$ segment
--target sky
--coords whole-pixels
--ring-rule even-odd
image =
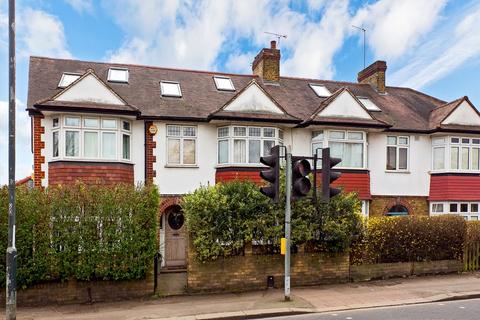
[[[448,101],[467,95],[476,107],[480,107],[480,0],[382,0],[374,1],[344,0],[113,0],[17,0],[16,20],[17,44],[17,180],[31,174],[33,158],[30,145],[30,119],[25,111],[27,94],[28,60],[30,55],[139,64],[250,74],[253,57],[275,37],[264,32],[272,32],[285,35],[280,41],[282,75],[349,81],[356,81],[356,75],[363,67],[363,33],[351,25],[366,28],[366,57],[367,65],[377,60],[387,60],[387,85],[410,87]],[[8,0],[0,0],[0,185],[8,181]]]

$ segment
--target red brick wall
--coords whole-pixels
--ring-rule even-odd
[[[259,172],[264,168],[248,168],[231,167],[227,168],[217,168],[216,173],[215,179],[216,183],[222,182],[226,182],[234,180],[248,180],[258,184],[261,184],[265,181],[260,177]]]
[[[156,161],[156,157],[153,152],[156,147],[156,143],[154,140],[154,136],[149,131],[149,129],[154,123],[148,120],[145,124],[145,142],[146,162],[145,160],[146,170],[145,183],[153,183],[153,178],[156,177],[156,172],[154,169],[154,164]]]
[[[110,184],[123,183],[134,184],[134,172],[132,164],[119,163],[85,162],[59,161],[58,162],[49,162],[49,170],[48,179],[49,185],[62,184],[71,184],[80,181],[87,183],[93,183]]]
[[[42,126],[41,121],[43,119],[43,115],[35,115],[31,117],[33,122],[32,128],[33,142],[32,140],[33,145],[34,165],[34,174],[33,178],[34,180],[34,184],[36,187],[40,187],[42,183],[42,179],[45,178],[45,173],[42,169],[42,166],[45,162],[45,158],[42,154],[42,151],[45,147],[45,143],[42,139],[41,135],[45,133],[45,128]]]
[[[444,174],[438,175],[431,175],[429,196],[428,200],[433,201],[445,201],[449,200],[454,201],[480,201],[480,175]]]

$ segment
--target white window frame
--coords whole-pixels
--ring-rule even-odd
[[[357,144],[362,143],[362,167],[352,167],[342,166],[340,162],[335,168],[341,169],[356,170],[363,170],[367,169],[367,132],[359,130],[353,130],[331,129],[326,129],[322,130],[316,130],[312,131],[312,137],[310,147],[313,156],[313,143],[323,143],[323,148],[327,148],[330,147],[330,142],[351,143],[355,143]],[[330,138],[330,132],[344,132],[344,139],[334,138]],[[362,133],[362,139],[349,139],[348,136],[349,133]],[[320,139],[313,137],[313,133],[323,131],[323,139]]]
[[[165,128],[166,128],[166,133],[165,131],[166,136],[165,153],[165,162],[167,167],[198,167],[198,127],[194,125],[176,124],[167,124]],[[194,144],[195,148],[194,152],[195,162],[192,164],[184,164],[184,158],[183,154],[184,146],[184,140],[195,140]],[[179,159],[179,163],[173,163],[169,162],[168,153],[169,152],[168,147],[168,140],[180,140]],[[180,127],[180,135],[176,136],[168,134],[168,127]],[[190,136],[184,135],[184,128],[195,128],[195,136]]]
[[[328,89],[324,84],[316,83],[309,83],[309,86],[314,92],[317,96],[317,97],[324,98],[331,96],[332,93]],[[316,87],[323,87],[324,90],[325,88],[326,94],[327,95],[319,94],[319,93],[316,89]]]
[[[409,172],[410,168],[410,140],[411,142],[410,136],[392,135],[387,135],[386,138],[387,139],[386,144],[386,154],[385,158],[386,162],[385,170],[388,172]],[[396,149],[396,168],[394,169],[389,169],[387,168],[388,164],[388,147],[392,147]],[[407,151],[406,167],[405,169],[401,169],[399,168],[400,160],[400,149],[406,149]],[[395,138],[396,138],[396,144],[389,144],[389,141],[388,141],[390,137]],[[402,138],[407,139],[407,144],[400,144],[399,141]]]
[[[67,160],[105,162],[125,162],[130,163],[132,155],[131,148],[132,150],[132,122],[130,119],[110,117],[103,117],[99,115],[86,115],[65,114],[61,115],[56,115],[52,117],[52,128],[53,126],[53,118],[59,118],[59,125],[51,130],[52,155],[52,159],[57,161],[63,159]],[[66,156],[66,131],[74,131],[79,133],[79,151],[78,156]],[[96,157],[85,157],[85,138],[84,136],[86,132],[96,132],[98,135],[98,148]],[[104,132],[108,132],[115,133],[115,148],[116,152],[114,158],[103,158],[103,139],[102,137]],[[130,137],[130,159],[123,159],[123,135],[127,133]],[[59,142],[58,144],[59,150],[57,158],[53,156],[53,132],[58,132]],[[102,120],[115,120],[116,128],[102,128]],[[66,118],[74,118],[79,119],[80,126],[66,126]],[[98,127],[93,127],[85,126],[85,119],[98,119]],[[123,121],[130,123],[130,131],[123,130]]]
[[[183,96],[181,87],[179,82],[173,81],[161,81],[160,84],[161,97],[171,97],[180,98]],[[173,84],[177,86],[178,90],[179,93],[177,94],[164,93],[164,84]]]
[[[60,157],[61,151],[61,131],[59,127],[56,127],[56,128],[52,130],[52,140],[51,138],[52,144],[52,150],[51,148],[52,153],[52,157],[53,159],[57,159]],[[54,142],[54,138],[55,132],[57,135],[57,140],[58,138],[57,147],[57,155],[55,156]]]
[[[250,146],[249,141],[254,140],[260,141],[260,157],[264,156],[266,151],[264,145],[266,141],[273,141],[273,146],[278,145],[283,145],[283,139],[279,138],[283,135],[283,130],[277,127],[265,126],[256,126],[234,125],[222,126],[217,128],[217,138],[216,161],[217,166],[264,166],[259,162],[249,162]],[[245,154],[246,152],[245,162],[234,162],[234,140],[245,140]],[[219,141],[228,141],[228,151],[227,162],[223,163],[219,162]],[[268,137],[264,135],[264,129],[272,129],[276,132],[274,137]],[[249,136],[249,129],[260,129],[260,136]],[[235,128],[245,128],[245,135],[234,135]],[[228,136],[219,137],[219,131],[224,128],[228,128]]]
[[[480,201],[431,201],[429,207],[429,212],[430,216],[447,215],[458,215],[463,217],[467,220],[474,220],[476,221],[480,219]],[[443,212],[434,212],[434,206],[442,203],[443,207]],[[457,205],[457,212],[450,212],[450,207],[451,203]],[[467,211],[462,213],[461,209],[461,205],[464,205],[467,204]],[[472,211],[472,204],[475,204],[479,207],[477,212]]]
[[[60,79],[58,84],[57,87],[62,89],[67,87],[72,83],[78,80],[82,75],[78,73],[68,72],[64,72],[62,75],[61,79]],[[74,76],[77,78],[68,84],[62,84],[65,78],[65,76]]]
[[[236,91],[235,87],[231,78],[230,77],[222,76],[214,76],[213,79],[217,90],[222,91]],[[222,88],[219,84],[219,83],[218,79],[227,80],[230,82],[231,88]]]
[[[115,67],[111,67],[113,68],[109,68],[108,72],[107,79],[108,82],[117,83],[128,83],[129,81],[129,71],[127,68]],[[125,79],[121,80],[115,79],[111,79],[112,70],[117,71],[124,71],[125,73]]]
[[[473,150],[478,149],[480,159],[480,143],[476,144],[472,142],[475,140],[480,142],[480,136],[462,136],[457,135],[453,136],[432,136],[431,147],[432,158],[431,163],[431,172],[450,172],[473,173],[480,173],[480,163],[477,163],[479,169],[473,169]],[[434,149],[444,148],[444,168],[440,169],[435,169],[434,164],[435,164]],[[451,153],[453,147],[458,147],[458,168],[452,168]],[[462,166],[462,148],[468,148],[468,169],[463,169]],[[435,143],[434,140],[438,138],[444,139],[444,142]],[[462,143],[462,139],[469,139],[469,143]],[[452,142],[452,139],[458,139],[458,142]]]

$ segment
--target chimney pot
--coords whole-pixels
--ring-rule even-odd
[[[276,42],[277,41],[273,40],[269,43],[271,44],[271,49],[276,49]]]

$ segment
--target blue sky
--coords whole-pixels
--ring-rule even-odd
[[[30,151],[30,122],[24,111],[27,91],[28,57],[34,55],[102,61],[110,61],[209,70],[250,73],[250,65],[256,53],[273,39],[266,31],[288,35],[280,44],[282,55],[281,71],[282,75],[353,81],[363,65],[361,33],[351,25],[364,26],[367,30],[367,65],[378,59],[387,60],[387,85],[412,87],[448,101],[467,95],[476,106],[480,107],[480,2],[475,0],[401,0],[360,1],[356,0],[198,0],[17,0],[17,92],[18,104],[17,179],[31,174],[32,158]],[[7,0],[0,0],[0,150],[0,183],[7,182],[7,127],[8,67]]]

